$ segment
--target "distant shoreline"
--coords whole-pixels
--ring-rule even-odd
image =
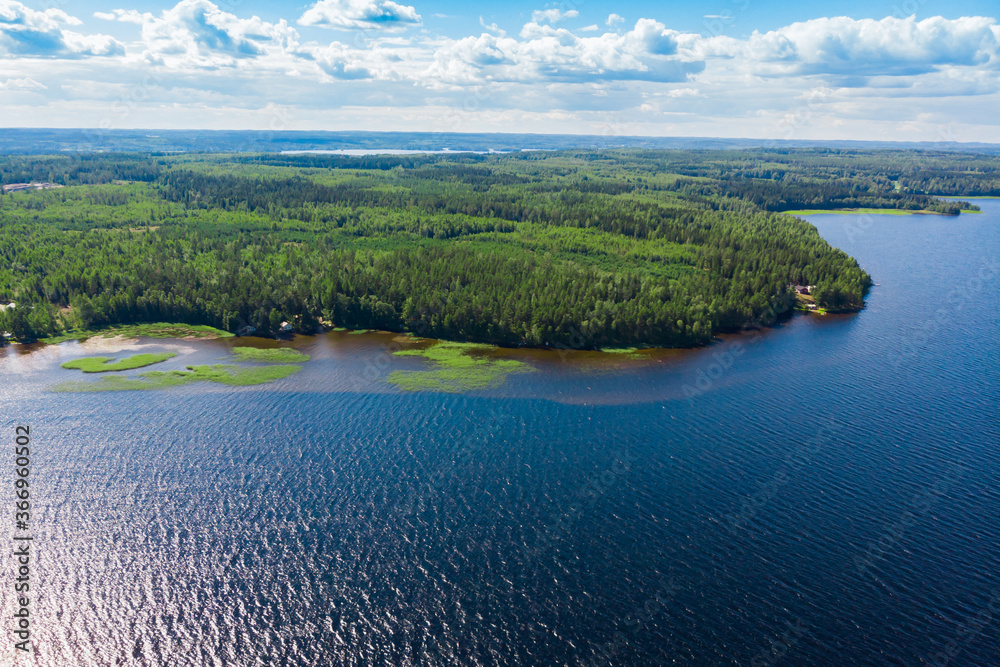
[[[780,213],[797,216],[817,215],[824,214],[847,215],[861,214],[882,215],[935,215],[948,216],[952,214],[929,210],[878,209],[870,208],[856,208],[854,209],[819,209],[797,210],[781,211]],[[962,213],[979,213],[979,211],[963,210]],[[973,199],[973,197],[963,197],[962,199]]]
[[[942,199],[963,200],[1000,200],[1000,196],[969,196],[947,195],[931,195],[931,196]]]

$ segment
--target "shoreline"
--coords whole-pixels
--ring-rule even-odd
[[[970,196],[948,195],[930,195],[940,199],[948,199],[961,201],[964,200],[1000,200],[1000,196]]]
[[[768,325],[751,323],[739,329],[714,331],[707,343],[672,347],[632,345],[613,345],[603,348],[563,346],[528,346],[508,347],[487,342],[441,339],[420,335],[413,332],[339,327],[327,327],[312,333],[295,332],[290,336],[276,338],[260,336],[240,336],[203,325],[191,325],[158,323],[154,325],[115,325],[113,328],[71,333],[29,342],[10,340],[0,350],[8,347],[29,353],[35,350],[68,342],[82,343],[88,340],[98,338],[109,344],[133,342],[145,338],[152,340],[171,340],[188,342],[229,340],[246,342],[248,346],[257,347],[262,344],[287,341],[297,338],[310,339],[321,335],[337,334],[359,338],[366,335],[391,336],[397,344],[456,344],[472,347],[489,348],[491,352],[503,355],[520,352],[539,353],[551,352],[563,357],[569,353],[595,355],[608,360],[636,359],[645,354],[683,352],[709,348],[721,341],[734,337],[775,329],[794,317],[801,315],[823,317],[831,315],[853,315],[863,309],[841,312],[816,311],[804,309],[797,303],[785,311],[775,313],[776,319]],[[168,335],[167,330],[179,331],[196,327],[199,331],[186,335]]]
[[[778,213],[789,215],[798,216],[807,216],[828,214],[843,215],[867,214],[872,215],[938,215],[948,217],[957,217],[956,214],[943,213],[931,210],[878,209],[870,208],[856,208],[854,209],[807,209],[783,211]],[[981,211],[963,210],[959,213],[979,213]]]

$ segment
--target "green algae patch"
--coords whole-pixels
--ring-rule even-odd
[[[169,323],[145,323],[147,324],[118,325],[100,329],[88,330],[74,330],[55,336],[41,339],[42,343],[53,344],[74,340],[84,340],[98,336],[109,338],[117,337],[132,338],[148,337],[153,338],[184,338],[211,339],[232,337],[234,334],[207,325],[193,325]]]
[[[80,370],[86,373],[96,373],[137,369],[165,361],[176,356],[176,353],[161,353],[151,354],[140,354],[119,359],[99,356],[82,358],[66,362],[61,366],[66,369]]]
[[[308,361],[310,356],[290,348],[264,349],[248,347],[237,347],[233,349],[233,353],[237,360],[245,362],[276,363],[299,363]]]
[[[188,382],[208,381],[215,382],[231,386],[247,386],[267,383],[288,377],[300,371],[302,367],[295,365],[276,365],[264,367],[243,367],[231,365],[217,364],[218,365],[187,366],[188,371],[172,371],[176,374],[190,374]],[[157,372],[153,371],[142,375],[151,375]]]
[[[187,366],[186,370],[158,371],[149,371],[133,376],[107,376],[95,382],[74,381],[61,383],[51,389],[56,392],[89,392],[112,391],[150,390],[164,389],[181,386],[196,382],[213,382],[231,386],[247,386],[264,384],[288,377],[298,372],[303,367],[295,365],[277,365],[258,367],[243,367],[232,365],[219,364],[215,365]]]
[[[621,358],[632,359],[638,359],[643,358],[643,356],[636,347],[626,347],[624,348],[603,348],[599,351],[606,354],[616,355]]]
[[[395,371],[388,376],[387,381],[404,391],[434,391],[451,393],[493,387],[503,383],[508,374],[533,370],[529,365],[521,361],[472,355],[490,351],[493,346],[470,343],[440,342],[430,347],[417,350],[403,350],[395,352],[395,356],[419,356],[435,363],[435,368],[423,371]]]

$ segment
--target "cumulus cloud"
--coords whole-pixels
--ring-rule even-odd
[[[762,72],[769,74],[822,74],[859,76],[876,75],[892,75],[903,76],[927,73],[943,66],[998,66],[1000,35],[995,19],[983,17],[966,17],[952,20],[936,17],[918,21],[912,16],[904,19],[889,17],[877,21],[872,19],[855,20],[847,17],[824,18],[801,22],[767,33],[754,32],[742,49],[745,57],[758,63]]]
[[[66,29],[66,26],[78,26],[83,22],[59,9],[34,10],[19,2],[8,0],[0,0],[0,53],[15,56],[65,58],[79,58],[89,56],[110,56],[124,53],[124,45],[108,35],[85,35]]]
[[[538,10],[533,11],[532,16],[532,22],[539,23],[545,22],[554,23],[564,19],[578,17],[580,13],[576,10],[569,10],[565,12],[559,9],[555,8],[556,9]]]
[[[951,70],[999,71],[1000,65],[1000,27],[995,19],[985,17],[859,20],[842,17],[814,19],[740,39],[676,31],[653,19],[641,18],[629,29],[602,32],[595,24],[573,31],[553,24],[579,15],[576,10],[537,9],[516,37],[507,35],[499,26],[480,20],[485,33],[456,39],[424,36],[370,39],[367,44],[300,44],[299,35],[284,19],[272,24],[257,17],[240,18],[207,0],[184,0],[158,15],[127,9],[96,13],[96,17],[140,26],[141,38],[128,47],[133,55],[141,53],[145,62],[173,69],[235,67],[297,73],[322,80],[364,78],[407,81],[431,88],[501,82],[544,83],[630,81],[681,83],[701,77],[720,82],[743,76],[776,79],[819,76],[830,86],[845,88],[864,86],[895,87],[887,81]],[[34,11],[13,0],[0,0],[0,47],[8,54],[75,58],[84,55],[124,55],[125,46],[110,36],[73,32],[80,21],[60,10]],[[302,25],[390,30],[420,23],[416,9],[387,0],[319,0],[298,19]],[[989,81],[953,75],[948,90],[986,90]],[[612,13],[608,25],[622,24],[622,17]]]
[[[615,113],[663,126],[635,125],[631,133],[679,131],[682,123],[705,135],[712,121],[722,128],[761,128],[761,135],[776,136],[791,127],[796,134],[828,122],[878,123],[894,117],[915,132],[932,122],[915,116],[924,109],[938,121],[950,112],[1000,129],[992,111],[1000,101],[1000,24],[988,17],[854,19],[839,17],[814,19],[739,38],[674,30],[663,22],[643,17],[630,26],[616,13],[607,18],[608,29],[595,24],[569,30],[563,20],[577,16],[575,10],[538,9],[516,35],[481,19],[482,34],[443,36],[422,31],[400,32],[422,21],[415,8],[386,0],[323,0],[313,3],[298,20],[303,25],[359,31],[364,40],[306,41],[284,20],[273,22],[228,12],[210,0],[181,0],[172,8],[154,13],[125,9],[97,12],[95,18],[123,23],[115,37],[133,33],[126,45],[111,36],[85,31],[80,20],[58,9],[34,10],[11,0],[0,0],[0,54],[9,65],[0,87],[12,99],[36,100],[31,90],[55,104],[95,108],[131,94],[140,79],[143,101],[128,102],[130,124],[144,105],[188,109],[195,125],[211,109],[258,109],[270,102],[321,112],[355,105],[375,115],[406,108],[428,125],[440,121],[443,109],[473,106],[482,123],[517,118],[551,122]],[[30,103],[9,102],[2,108],[9,119],[17,108],[30,119]],[[77,81],[46,89],[42,83],[57,79]],[[807,96],[822,89],[822,98]]]
[[[333,79],[347,80],[377,78],[376,73],[366,65],[366,59],[358,50],[350,48],[338,42],[334,42],[327,46],[316,49],[312,52],[312,56],[319,68],[329,77]]]
[[[678,53],[678,34],[655,21],[645,19],[638,22],[634,29],[623,34],[609,33],[591,37],[580,37],[568,30],[530,21],[523,27],[518,39],[487,34],[453,41],[438,49],[430,75],[434,80],[462,84],[486,81],[571,81],[634,80],[668,82],[685,81],[691,75],[704,70],[704,61]]]
[[[356,29],[400,31],[411,25],[421,24],[421,17],[412,6],[402,5],[390,0],[320,0],[303,14],[298,21],[300,25],[324,27],[338,29]]]
[[[294,49],[299,35],[282,20],[275,24],[266,22],[255,16],[245,20],[223,10],[208,0],[183,0],[171,9],[165,10],[158,16],[133,10],[116,9],[112,16],[116,21],[141,25],[141,40],[145,56],[150,62],[177,66],[185,64],[201,67],[215,67],[232,64],[235,60],[253,58],[274,52]]]

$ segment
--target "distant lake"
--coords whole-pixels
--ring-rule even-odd
[[[55,394],[46,388],[78,374],[58,366],[85,353],[178,352],[163,368],[224,361],[236,341],[94,341],[43,348],[0,350],[0,424],[9,444],[16,424],[32,424],[37,593],[33,600],[39,665],[169,664],[174,665],[998,665],[1000,643],[1000,201],[983,200],[983,215],[810,216],[824,237],[859,260],[876,282],[861,313],[837,316],[799,315],[773,329],[728,338],[707,349],[652,351],[635,360],[571,351],[507,351],[535,367],[495,388],[466,394],[404,393],[383,381],[391,370],[424,368],[421,358],[392,357],[394,335],[335,332],[290,343],[313,357],[299,374],[272,384],[239,388],[205,384],[154,392]],[[13,500],[9,457],[2,500],[9,509]],[[12,595],[3,595],[6,636],[10,641]]]
[[[482,154],[506,153],[508,151],[495,151],[491,150],[487,151],[477,150],[452,150],[448,149],[440,150],[416,150],[394,149],[343,149],[339,150],[289,150],[281,151],[281,154],[290,155],[310,154],[319,155],[334,155],[357,156],[380,155],[407,155],[467,153]]]

